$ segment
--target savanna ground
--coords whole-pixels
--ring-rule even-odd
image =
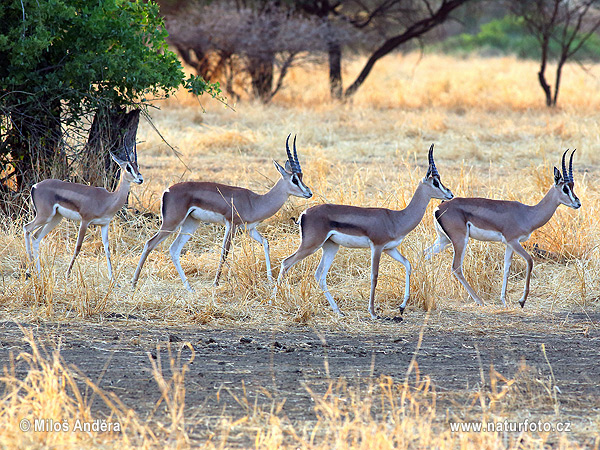
[[[77,229],[65,223],[42,242],[43,274],[26,280],[27,261],[21,230],[27,212],[19,223],[5,223],[0,235],[0,346],[4,391],[0,408],[0,445],[9,448],[151,447],[360,448],[598,448],[600,444],[600,309],[599,244],[600,193],[595,183],[600,169],[600,66],[567,66],[557,110],[546,110],[536,76],[537,64],[509,58],[457,59],[440,56],[397,55],[381,62],[353,100],[345,105],[328,101],[325,67],[292,71],[287,88],[268,106],[243,101],[232,110],[213,102],[202,103],[183,94],[162,103],[151,117],[163,136],[182,153],[179,160],[148,124],[141,124],[138,150],[145,183],[132,188],[131,211],[112,222],[111,245],[119,285],[109,283],[99,231],[89,233],[70,280],[63,279]],[[298,134],[298,148],[306,182],[316,194],[309,201],[293,198],[259,229],[269,239],[275,275],[281,260],[296,250],[300,238],[292,219],[309,206],[329,202],[403,209],[426,170],[426,151],[435,142],[437,163],[443,182],[458,196],[482,196],[536,203],[552,185],[552,165],[558,165],[563,150],[575,147],[575,190],[584,205],[577,212],[561,206],[548,224],[533,234],[527,246],[536,257],[530,296],[524,309],[517,304],[523,287],[524,262],[515,256],[509,284],[508,309],[499,306],[504,246],[471,241],[464,265],[465,275],[487,304],[477,308],[450,273],[451,249],[426,262],[421,252],[435,240],[431,214],[438,201],[432,201],[423,222],[404,240],[400,251],[412,262],[411,298],[402,323],[371,321],[367,312],[370,263],[368,250],[340,250],[329,274],[328,283],[345,317],[334,316],[313,278],[318,253],[294,267],[271,305],[262,248],[242,233],[236,237],[220,288],[211,287],[220,251],[222,227],[203,225],[187,245],[181,262],[197,292],[188,295],[169,260],[167,242],[149,256],[135,292],[128,286],[144,242],[158,229],[161,192],[180,180],[215,180],[265,192],[278,178],[270,159],[285,160],[284,140],[289,132]],[[21,419],[106,419],[124,424],[121,433],[21,432]],[[384,256],[375,306],[383,315],[396,315],[404,287],[404,267]],[[505,422],[571,423],[571,432],[451,432],[451,422]],[[358,64],[347,67],[348,79],[358,70]]]

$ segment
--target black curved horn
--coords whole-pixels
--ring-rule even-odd
[[[568,149],[563,153],[562,158],[562,170],[563,180],[566,182],[568,182],[568,173],[566,167],[565,161],[565,157],[569,149]]]
[[[289,163],[293,170],[294,165],[294,161],[289,147],[289,138],[291,137],[291,133],[290,133],[287,138],[286,141],[286,150],[288,158]]]
[[[573,169],[572,164],[573,160],[573,156],[576,150],[575,148],[571,154],[569,164],[569,180],[570,182],[574,182],[573,175]]]
[[[430,170],[430,175],[433,176],[439,176],[439,173],[435,165],[433,154],[434,144],[431,144],[429,151],[428,157]]]
[[[301,169],[300,164],[298,158],[296,144],[296,138],[297,136],[295,134],[293,144],[294,158],[295,170],[297,173],[301,173]]]

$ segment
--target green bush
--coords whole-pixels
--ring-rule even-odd
[[[539,59],[541,55],[540,43],[537,39],[527,28],[522,17],[506,16],[504,18],[492,21],[481,26],[480,31],[476,34],[463,34],[450,38],[439,44],[435,45],[433,49],[448,53],[461,54],[478,53],[484,55],[515,55],[520,58],[527,59]],[[600,37],[594,33],[574,56],[579,60],[600,61]],[[550,58],[556,58],[561,48],[555,40],[551,40],[550,45]],[[580,39],[576,39],[574,45],[578,43]]]

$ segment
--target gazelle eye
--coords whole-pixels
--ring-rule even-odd
[[[434,178],[433,182],[433,186],[437,188],[439,188],[439,183],[436,178],[435,180]]]
[[[133,171],[130,165],[127,165],[126,169],[127,171],[128,172],[132,174],[133,174]]]
[[[292,179],[292,183],[296,185],[300,184],[299,183],[298,178],[295,176],[293,176]]]
[[[564,188],[562,189],[565,194],[569,194],[569,191],[567,186],[566,185],[562,187]]]

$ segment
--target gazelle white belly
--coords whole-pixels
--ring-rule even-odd
[[[65,218],[77,221],[81,221],[82,219],[81,215],[77,212],[64,207],[59,205],[56,205],[56,210],[59,214]]]
[[[365,236],[360,236],[341,233],[337,231],[331,231],[328,236],[329,239],[337,244],[345,247],[354,248],[368,248],[371,246],[371,242],[369,238]]]
[[[498,231],[482,229],[475,226],[471,223],[467,221],[469,237],[477,240],[484,241],[493,241],[504,242],[505,240],[502,234]]]
[[[384,250],[387,250],[398,247],[404,238],[403,236],[402,238],[396,239],[398,240],[391,241],[384,246]]]
[[[207,210],[195,207],[189,209],[189,213],[194,219],[199,220],[203,222],[214,223],[218,223],[225,224],[225,218],[222,214]]]

